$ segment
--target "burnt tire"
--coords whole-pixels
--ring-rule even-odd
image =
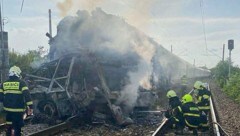
[[[38,108],[41,113],[46,115],[52,118],[56,116],[57,114],[57,110],[56,106],[53,102],[49,101],[44,102],[43,100],[42,103],[41,101],[38,105]]]

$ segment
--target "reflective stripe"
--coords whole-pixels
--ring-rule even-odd
[[[182,114],[185,116],[189,116],[200,117],[200,115],[199,114],[187,113]]]
[[[198,111],[200,110],[196,107],[190,107],[190,111]]]
[[[7,90],[2,93],[6,94],[22,94],[22,92],[18,90]]]
[[[198,98],[198,102],[201,102],[202,98],[202,96],[199,96]]]
[[[208,124],[201,123],[200,126],[204,127],[208,127]]]
[[[205,99],[209,99],[211,97],[208,95],[203,95],[204,100]]]
[[[29,105],[33,105],[33,103],[34,102],[30,101],[25,104]]]
[[[199,126],[193,125],[192,125],[189,123],[188,122],[185,118],[185,120],[186,124],[190,127],[197,128]]]
[[[8,121],[6,123],[7,125],[11,125],[13,123]]]
[[[27,90],[28,90],[28,87],[24,86],[26,87],[22,87],[22,91]]]
[[[178,106],[179,111],[182,112],[182,110],[180,106]]]
[[[179,119],[178,119],[175,117],[174,116],[175,121],[179,122]]]
[[[3,89],[0,89],[0,93],[4,92],[3,91]]]
[[[201,110],[209,110],[210,108],[210,106],[199,106],[197,107]]]
[[[3,83],[3,90],[19,90],[20,83],[18,82],[7,82]]]
[[[8,108],[4,107],[5,112],[6,111],[15,112],[24,112],[26,110],[24,109],[20,109]]]

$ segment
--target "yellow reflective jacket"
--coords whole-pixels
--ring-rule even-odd
[[[26,108],[26,106],[30,106],[28,107],[32,108],[33,103],[27,86],[25,82],[21,80],[16,77],[13,77],[8,80],[2,83],[0,87],[0,102],[3,102],[4,110],[10,112],[24,112]]]

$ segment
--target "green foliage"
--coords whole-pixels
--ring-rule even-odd
[[[229,62],[227,61],[222,61],[218,63],[216,67],[211,70],[213,76],[216,81],[223,89],[225,93],[238,102],[240,102],[240,71],[239,67],[234,66],[236,67],[231,66],[231,73],[230,77],[228,77],[229,71]]]
[[[14,52],[9,52],[9,63],[10,67],[15,65],[21,68],[22,72],[25,73],[30,73],[34,70],[31,65],[34,61],[38,61],[44,59],[44,57],[41,57],[42,53],[40,52],[43,51],[39,48],[38,50],[29,50],[26,54],[22,54],[12,51]]]
[[[226,93],[228,95],[232,98],[238,102],[240,102],[240,72],[239,72],[237,73],[236,73],[230,77],[229,81],[227,83],[224,87],[224,90]]]
[[[212,74],[215,79],[220,86],[223,87],[224,85],[225,83],[226,85],[226,81],[228,77],[229,66],[229,62],[227,61],[220,61],[215,68],[211,69]]]

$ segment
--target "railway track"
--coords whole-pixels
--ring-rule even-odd
[[[79,118],[79,116],[75,116],[71,117],[64,122],[53,126],[47,128],[33,133],[27,134],[29,136],[48,136],[52,135],[57,134],[72,127],[73,125],[78,124]],[[0,124],[0,132],[3,132],[5,130],[6,124],[4,123],[2,124]],[[26,123],[30,121],[32,119],[30,118],[28,119],[26,119],[25,122]]]
[[[1,125],[0,123],[0,132],[4,132],[6,127],[6,123],[2,123]],[[29,123],[31,121],[32,117],[30,116],[24,119],[25,124],[26,123]],[[0,133],[0,135],[1,135],[1,134]]]
[[[61,132],[70,128],[76,124],[80,123],[79,122],[79,118],[81,117],[77,116],[73,116],[69,118],[68,118],[65,122],[55,125],[45,129],[41,130],[40,131],[29,134],[28,136],[48,136],[56,134]]]
[[[199,135],[204,136],[210,136],[208,135],[215,136],[219,136],[226,135],[217,122],[218,122],[217,117],[214,106],[214,103],[212,98],[210,98],[210,106],[211,110],[210,108],[209,123],[209,127],[210,127],[209,131],[205,132],[198,132]],[[152,135],[153,136],[160,136],[167,135],[165,136],[171,135],[175,135],[174,132],[174,130],[172,130],[169,128],[168,128],[167,124],[167,120],[169,119],[165,118],[162,121],[162,123],[160,125]],[[192,135],[192,133],[187,131],[184,131],[184,135]],[[209,85],[207,86],[210,91],[212,90],[210,88]],[[192,90],[188,93],[192,93],[194,91]]]
[[[32,136],[46,136],[55,135],[60,133],[71,128],[76,124],[80,123],[79,122],[79,116],[73,116],[64,122],[48,128],[29,134],[27,135]],[[210,111],[209,120],[210,130],[206,132],[199,132],[198,134],[201,136],[207,136],[211,135],[218,136],[227,135],[221,128],[218,123],[217,117],[214,106],[214,102],[213,99],[210,99],[210,105],[211,109]],[[171,136],[175,135],[174,132],[175,131],[168,128],[167,127],[166,123],[168,119],[167,118],[163,118],[162,122],[158,128],[156,129],[152,135],[153,136],[161,136],[165,135],[167,136]],[[0,131],[3,131],[5,127],[5,124],[0,124]],[[191,135],[192,132],[186,131],[184,131],[184,135]],[[209,85],[208,88],[210,91]]]

